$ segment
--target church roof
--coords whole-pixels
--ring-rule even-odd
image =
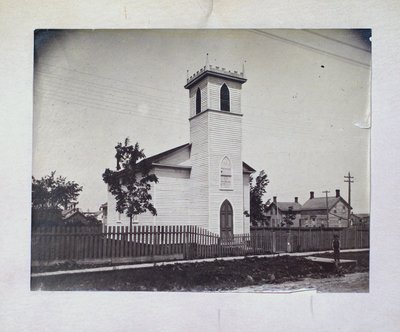
[[[191,143],[187,143],[171,149],[170,149],[160,153],[144,159],[139,162],[138,164],[142,164],[146,163],[150,165],[158,166],[162,166],[159,163],[161,160],[168,157],[174,153],[184,149],[186,148],[190,148],[191,147]],[[246,163],[242,162],[243,169],[243,173],[251,173],[255,172],[255,169],[250,166]],[[182,166],[180,165],[175,165],[178,166]],[[185,167],[187,166],[183,166],[181,167]]]
[[[139,162],[139,164],[146,163],[152,164],[157,163],[162,159],[179,150],[188,147],[192,146],[191,145],[190,143],[187,143],[171,149],[170,149],[160,153],[144,159]]]
[[[256,171],[256,170],[243,161],[242,163],[243,165],[243,172],[246,173],[252,173]]]

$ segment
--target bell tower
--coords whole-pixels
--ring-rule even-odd
[[[216,233],[221,234],[221,230],[237,234],[244,233],[243,210],[243,177],[242,154],[242,123],[241,94],[242,86],[246,81],[243,72],[232,71],[216,66],[212,66],[208,64],[186,79],[185,88],[189,90],[190,108],[189,120],[190,124],[191,162],[191,194],[189,198],[193,207],[191,215],[192,222],[205,227]],[[231,207],[232,212],[230,215],[231,231],[222,217],[228,214],[221,214],[222,205]]]
[[[200,113],[208,110],[232,112],[232,113],[241,114],[241,92],[242,84],[246,82],[243,72],[234,71],[232,72],[221,67],[208,65],[206,65],[188,78],[185,88],[189,90],[190,106],[190,118]]]

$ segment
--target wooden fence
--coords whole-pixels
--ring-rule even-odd
[[[184,226],[134,226],[130,231],[129,227],[106,227],[102,226],[90,227],[85,226],[73,227],[41,227],[32,232],[31,251],[32,266],[36,266],[73,261],[80,263],[124,263],[164,261],[182,259],[206,258],[287,252],[319,250],[327,250],[331,249],[333,234],[339,234],[342,249],[359,248],[369,248],[369,230],[356,228],[337,229],[319,228],[255,228],[251,230],[250,234],[236,235],[229,239],[221,239],[218,235],[196,226]]]
[[[252,228],[251,232],[252,238],[252,247],[256,250],[275,252],[293,252],[308,251],[331,250],[333,237],[335,234],[339,235],[340,245],[342,249],[369,248],[369,229],[356,227],[348,228],[310,228],[312,227],[296,228],[293,227],[289,228]]]

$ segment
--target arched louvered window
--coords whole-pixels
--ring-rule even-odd
[[[221,189],[231,189],[232,187],[232,172],[231,163],[228,157],[224,157],[221,163],[221,172],[220,185]]]
[[[196,94],[196,114],[197,114],[201,112],[201,93],[200,88],[198,88]]]
[[[226,84],[224,83],[221,88],[220,93],[220,109],[223,111],[230,111],[230,95],[229,90]]]

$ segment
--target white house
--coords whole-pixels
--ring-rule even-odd
[[[208,64],[187,79],[185,88],[189,90],[190,106],[189,124],[190,128],[190,142],[148,158],[147,158],[160,182],[152,185],[151,192],[153,203],[157,211],[157,216],[146,213],[135,216],[134,223],[141,225],[197,225],[223,236],[234,234],[248,233],[250,228],[249,218],[244,215],[244,211],[250,211],[249,175],[255,170],[242,161],[242,125],[241,94],[242,85],[246,82],[243,72],[231,71]],[[116,202],[112,194],[108,193],[108,208],[107,225],[122,226],[129,226],[129,218],[116,212],[115,207]]]
[[[295,197],[293,202],[283,202],[277,201],[277,197],[275,195],[273,198],[273,202],[266,208],[265,213],[266,217],[267,225],[271,227],[277,227],[281,226],[286,217],[291,214],[293,215],[293,221],[292,219],[293,227],[299,227],[301,224],[301,217],[302,205],[298,201],[298,197]]]

